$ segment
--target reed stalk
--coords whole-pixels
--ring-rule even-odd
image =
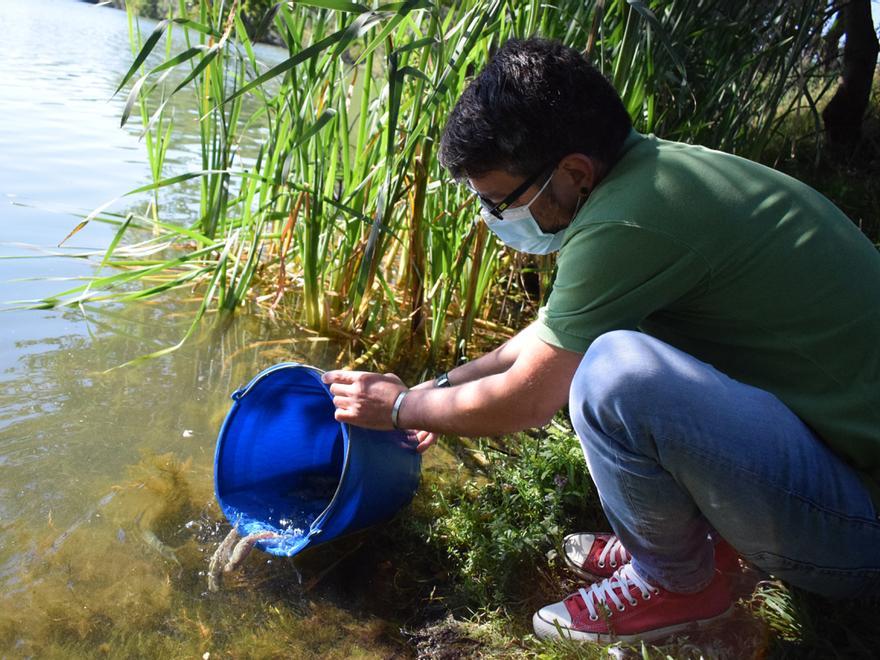
[[[541,34],[583,49],[616,85],[638,129],[755,156],[778,129],[784,99],[799,99],[805,73],[815,70],[809,47],[822,29],[822,4],[816,0],[772,5],[715,0],[597,0],[528,1],[480,0],[443,4],[429,0],[361,4],[339,0],[316,0],[276,5],[264,18],[284,40],[288,58],[270,68],[260,63],[235,1],[199,1],[194,13],[180,0],[176,16],[160,23],[145,40],[132,22],[133,64],[119,86],[131,85],[124,122],[135,103],[139,108],[153,180],[154,209],[136,217],[138,227],[147,223],[168,248],[196,245],[149,267],[134,266],[138,257],[117,240],[104,255],[103,263],[130,264],[123,275],[69,291],[36,304],[51,306],[133,296],[120,286],[148,273],[166,278],[161,287],[146,287],[137,298],[202,282],[203,307],[231,310],[252,299],[296,309],[301,325],[318,331],[361,335],[363,348],[383,344],[391,351],[412,350],[406,338],[417,333],[432,360],[456,353],[463,359],[476,324],[505,309],[504,323],[516,324],[534,311],[535,301],[524,295],[508,267],[516,261],[474,220],[477,209],[466,191],[452,182],[436,161],[436,145],[444,119],[472,76],[507,38]],[[180,90],[195,89],[201,141],[201,170],[163,179],[164,156],[175,125],[166,112]],[[199,180],[199,218],[162,219],[160,191],[187,178]],[[258,133],[257,155],[249,160],[241,156],[242,139]],[[545,287],[553,261],[538,264]],[[162,62],[147,66],[164,42]],[[78,226],[103,213],[103,206]],[[172,27],[183,39],[172,40]]]

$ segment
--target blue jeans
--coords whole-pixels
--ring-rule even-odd
[[[733,380],[711,366],[646,334],[617,330],[599,337],[590,347],[577,370],[570,391],[570,414],[605,512],[616,535],[631,554],[636,572],[668,590],[685,593],[702,590],[712,579],[715,553],[709,534],[724,537],[747,561],[795,586],[830,597],[857,597],[880,587],[880,520],[868,492],[855,471],[836,455],[792,412],[771,393]]]

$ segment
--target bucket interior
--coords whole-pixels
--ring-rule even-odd
[[[298,537],[307,537],[311,523],[328,507],[338,488],[344,468],[346,443],[342,425],[335,420],[331,396],[320,381],[318,373],[302,368],[286,368],[270,373],[259,381],[239,400],[226,423],[217,459],[217,495],[226,517],[244,533],[271,531],[283,534],[285,546],[296,542]]]

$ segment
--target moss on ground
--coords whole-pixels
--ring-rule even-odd
[[[379,615],[399,619],[420,657],[608,658],[608,647],[534,639],[530,617],[537,608],[573,593],[579,584],[557,560],[563,534],[574,530],[607,529],[573,432],[560,420],[542,432],[516,435],[500,447],[497,440],[481,445],[475,454],[481,458],[466,467],[430,469],[413,508],[368,543],[362,557],[375,553],[396,567],[394,583],[406,586],[396,593],[398,606]],[[788,587],[747,567],[733,582],[737,604],[732,618],[701,633],[668,640],[661,645],[615,645],[617,657],[662,658],[735,658],[754,657],[787,658],[870,657],[870,650],[880,647],[880,630],[871,623],[880,620],[880,601],[835,603]],[[448,649],[457,649],[458,655],[444,655]]]

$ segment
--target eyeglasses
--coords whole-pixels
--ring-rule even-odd
[[[487,212],[500,220],[503,219],[503,212],[508,208],[531,186],[537,181],[542,174],[546,173],[548,168],[544,167],[533,175],[529,177],[505,198],[497,204],[482,195],[472,187],[468,181],[468,187],[478,198],[481,204]]]

